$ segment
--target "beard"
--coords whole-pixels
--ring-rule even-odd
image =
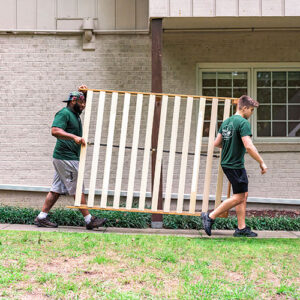
[[[82,112],[82,110],[79,104],[78,103],[74,103],[76,104],[73,106],[74,111],[80,115]]]

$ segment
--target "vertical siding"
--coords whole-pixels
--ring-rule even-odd
[[[139,29],[144,29],[148,27],[148,0],[140,0],[136,1],[136,29],[141,30]]]
[[[18,28],[27,29],[35,29],[36,27],[36,0],[29,0],[25,1],[21,0],[17,0],[17,26]]]
[[[8,29],[10,28],[15,29],[17,25],[16,24],[16,0],[0,0],[0,28]],[[5,9],[1,9],[4,8],[5,6]]]
[[[300,16],[300,9],[299,0],[285,0],[285,15],[288,16]]]
[[[176,17],[178,16],[187,17],[192,15],[192,1],[190,0],[170,0],[170,16],[174,16]]]
[[[0,0],[0,29],[6,29],[11,30],[16,29],[27,30],[68,30],[81,29],[82,23],[82,18],[89,17],[98,19],[95,23],[96,29],[105,30],[139,30],[148,28],[149,13],[149,0]],[[163,0],[166,5],[168,6],[168,0]]]
[[[216,0],[216,16],[238,16],[238,0]]]
[[[194,0],[193,3],[193,15],[196,16],[215,16],[215,4],[214,0],[201,0],[203,1]]]
[[[96,0],[78,0],[78,17],[97,17],[97,9],[96,11],[97,4]]]
[[[78,8],[77,5],[77,0],[58,0],[58,18],[72,18],[77,17]]]
[[[98,3],[98,21],[99,29],[104,30],[114,30],[115,28],[116,23],[115,14],[116,8],[116,4],[114,0],[99,0]]]
[[[116,0],[116,29],[126,30],[130,30],[135,29],[135,0]]]
[[[56,15],[56,0],[50,0],[46,1],[44,0],[37,0],[37,28],[40,29],[45,29],[49,30],[54,28],[56,27],[56,23],[55,19]]]
[[[152,17],[164,17],[169,16],[169,0],[149,0],[149,16]]]
[[[195,17],[199,16],[203,17],[214,16],[300,16],[300,0],[191,0],[149,0],[149,13],[150,17],[163,17],[167,16],[171,17],[186,16]]]
[[[282,0],[263,0],[262,3],[262,16],[282,16],[283,14],[283,4],[284,4]]]
[[[261,6],[261,0],[240,0],[239,3],[239,16],[260,16],[261,14],[260,8]]]

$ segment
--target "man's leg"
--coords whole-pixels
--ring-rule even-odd
[[[86,224],[86,228],[89,230],[103,226],[107,220],[108,219],[104,218],[100,219],[96,217],[91,215],[88,209],[80,209],[80,211],[82,214],[85,220]],[[87,204],[84,193],[82,193],[81,199],[81,203],[82,205],[86,205]],[[75,196],[74,197],[75,199]]]
[[[79,209],[83,216],[84,217],[88,216],[90,214],[88,209]],[[86,205],[87,204],[84,193],[82,193],[81,199],[81,203],[82,205]],[[74,198],[75,200],[75,196],[74,194]]]
[[[54,160],[54,164],[57,172],[60,176],[60,180],[62,181],[64,186],[70,195],[76,196],[77,182],[79,165],[79,161],[56,160]],[[96,217],[91,215],[88,209],[79,209],[84,218],[86,225],[86,229],[92,229],[97,228],[103,225],[106,221],[106,219],[100,219]],[[82,192],[81,197],[81,204],[85,205],[87,204],[84,193]],[[81,190],[84,191],[84,184]]]
[[[51,192],[51,191],[47,194],[42,210],[42,212],[47,213],[48,213],[53,206],[57,201],[60,196],[60,194],[59,193]]]
[[[215,219],[220,215],[225,212],[234,207],[240,204],[244,201],[245,195],[245,193],[238,193],[240,194],[235,194],[230,198],[221,203],[222,204],[209,214],[210,213],[202,213],[201,215],[203,227],[206,233],[210,236],[211,234],[211,229]]]
[[[244,201],[240,204],[235,207],[236,211],[237,218],[238,222],[238,229],[242,229],[246,227],[245,221],[246,211],[246,204],[248,195],[248,191],[247,193],[246,191]]]
[[[48,219],[48,213],[53,206],[59,198],[60,194],[55,192],[50,191],[47,195],[43,206],[42,210],[39,215],[35,218],[34,223],[36,226],[41,227],[56,228],[57,226],[57,224],[52,222]]]
[[[220,215],[225,212],[231,209],[232,208],[242,204],[244,201],[245,197],[245,193],[240,193],[238,194],[233,194],[233,196],[222,202],[220,206],[219,206],[213,211],[209,214],[209,217],[214,220],[215,219]]]
[[[246,192],[244,202],[237,206],[236,207],[236,211],[238,222],[238,227],[235,231],[233,235],[236,237],[257,237],[257,235],[256,233],[252,231],[250,227],[246,226],[245,220],[246,214],[246,206],[247,202],[248,192]]]

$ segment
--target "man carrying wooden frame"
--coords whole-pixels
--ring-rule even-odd
[[[86,94],[79,91],[86,90],[87,86],[80,86],[77,92],[71,92],[68,99],[62,102],[67,102],[67,106],[59,111],[55,116],[50,133],[57,138],[57,140],[53,155],[53,163],[55,170],[54,179],[50,191],[47,196],[40,214],[36,217],[34,222],[36,226],[53,228],[57,227],[57,224],[50,221],[48,217],[49,212],[60,196],[62,194],[67,194],[75,196],[77,183],[79,160],[81,145],[85,146],[86,142],[82,136],[82,127],[80,115],[85,108],[86,102]],[[90,230],[102,226],[106,221],[106,219],[100,219],[91,215],[87,209],[80,209],[81,212],[85,220],[86,228]],[[84,193],[81,194],[81,204],[86,205]]]
[[[211,236],[211,229],[215,219],[223,213],[234,207],[235,207],[238,220],[238,227],[234,233],[235,237],[245,236],[246,237],[256,237],[257,235],[245,224],[246,204],[248,193],[248,179],[246,171],[244,167],[244,157],[246,149],[250,156],[258,162],[261,169],[261,174],[265,174],[267,171],[267,167],[262,158],[253,144],[251,138],[251,131],[250,124],[247,120],[252,115],[254,108],[259,106],[259,103],[248,96],[240,96],[237,113],[223,122],[214,143],[214,147],[222,148],[222,153],[221,164],[223,171],[232,185],[233,191],[233,196],[225,201],[213,211],[211,213],[205,212],[201,213],[203,227],[207,235]]]

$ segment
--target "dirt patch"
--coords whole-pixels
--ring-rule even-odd
[[[30,296],[44,299],[46,288],[53,289],[55,285],[55,279],[41,283],[36,280],[44,273],[51,273],[63,277],[64,282],[72,281],[77,282],[81,289],[86,290],[91,289],[82,285],[87,280],[93,285],[100,284],[107,292],[117,286],[124,292],[134,292],[146,289],[154,295],[161,295],[161,289],[166,288],[164,293],[166,298],[179,288],[179,280],[176,276],[160,273],[156,267],[151,266],[151,260],[145,259],[144,264],[132,264],[132,260],[119,255],[112,251],[106,254],[113,260],[110,262],[97,264],[94,260],[96,256],[88,255],[82,255],[78,257],[69,258],[61,257],[57,257],[44,261],[37,262],[33,260],[27,260],[25,274],[30,275],[30,279],[25,286],[23,282],[16,283],[15,288],[23,291],[25,296],[30,300]],[[26,291],[26,286],[29,282],[33,286],[34,293]]]

